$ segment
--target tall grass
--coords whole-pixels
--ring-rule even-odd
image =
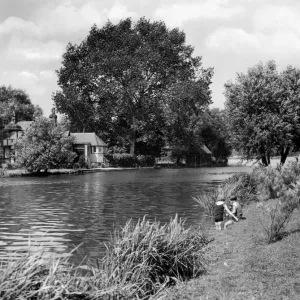
[[[291,184],[289,189],[285,190],[282,194],[279,199],[275,199],[271,202],[264,203],[260,203],[257,207],[259,208],[259,219],[262,226],[264,230],[268,243],[272,243],[281,238],[283,232],[285,228],[289,222],[295,209],[300,207],[300,181],[295,184]]]
[[[245,173],[238,173],[226,180],[219,188],[212,191],[209,191],[197,196],[192,197],[195,202],[204,210],[207,215],[213,217],[214,213],[215,202],[219,199],[223,199],[228,200],[232,195],[237,196],[238,200],[242,206],[249,203],[253,201],[257,201],[256,195],[258,182],[255,173],[251,174]]]
[[[131,221],[127,222],[125,226],[115,231],[111,241],[107,246],[106,256],[98,261],[97,267],[88,266],[84,271],[80,268],[73,268],[68,262],[68,258],[57,260],[44,259],[43,253],[27,254],[20,259],[1,265],[0,274],[0,296],[1,300],[25,299],[35,300],[44,299],[52,300],[57,299],[147,299],[152,295],[156,294],[166,287],[174,284],[179,280],[186,280],[203,274],[206,270],[206,266],[203,249],[209,241],[199,230],[193,227],[184,228],[184,221],[176,216],[168,224],[160,225],[158,221],[152,223],[144,218],[135,224]]]

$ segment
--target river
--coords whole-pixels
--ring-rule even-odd
[[[73,256],[73,261],[78,264],[85,256],[93,260],[102,255],[104,248],[103,242],[109,241],[112,232],[115,227],[123,226],[130,219],[136,220],[146,215],[151,220],[156,220],[165,223],[177,213],[181,217],[186,218],[186,225],[196,224],[201,221],[202,212],[191,197],[199,195],[205,191],[214,188],[231,175],[238,172],[249,170],[249,167],[226,167],[222,168],[154,169],[146,169],[92,173],[81,175],[56,175],[45,177],[0,178],[0,258],[5,259],[19,256],[23,252],[28,250],[28,245],[32,251],[42,247],[46,253],[54,253],[58,256],[63,256],[79,245],[80,246]]]

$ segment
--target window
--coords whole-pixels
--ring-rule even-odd
[[[96,153],[97,151],[97,147],[96,146],[92,146],[92,153]]]

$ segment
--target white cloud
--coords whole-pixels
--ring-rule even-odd
[[[246,53],[258,50],[262,49],[261,48],[260,40],[255,35],[247,33],[244,29],[238,28],[219,28],[209,36],[206,41],[206,46],[211,49],[219,51],[226,51]]]
[[[194,19],[201,19],[205,20],[214,19],[228,19],[234,16],[242,14],[244,11],[243,7],[239,6],[228,6],[228,1],[224,0],[205,0],[204,2],[175,4],[167,6],[162,6],[155,11],[155,17],[162,19],[168,24],[172,26],[181,26],[185,22]]]
[[[114,21],[126,18],[127,17],[131,17],[135,18],[137,16],[136,13],[128,11],[127,7],[117,2],[109,10],[105,10],[103,11],[109,20]]]
[[[241,55],[246,54],[262,55],[268,58],[279,59],[286,57],[289,55],[297,55],[300,50],[300,6],[291,7],[285,6],[277,6],[265,5],[254,13],[251,20],[252,21],[253,29],[248,32],[241,28],[231,28],[223,27],[217,29],[208,36],[206,40],[206,45],[209,49],[217,51],[221,53],[230,51]]]
[[[300,34],[300,6],[295,6],[291,7],[283,5],[277,6],[266,5],[256,11],[253,17],[253,22],[255,30],[258,31],[263,32],[267,34],[276,32],[279,30],[283,30],[285,31],[290,30]]]

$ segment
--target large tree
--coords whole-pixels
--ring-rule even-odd
[[[300,107],[299,103],[300,97],[300,88],[299,84],[300,74],[300,70],[290,67],[278,74],[275,62],[270,61],[265,64],[261,63],[249,69],[246,74],[238,74],[235,82],[229,82],[225,84],[226,107],[228,120],[231,136],[231,141],[235,149],[241,151],[246,159],[261,158],[264,165],[270,164],[270,157],[272,153],[281,155],[281,163],[283,165],[291,148],[295,147],[295,142],[299,137],[300,128],[299,127]]]
[[[24,90],[12,88],[11,86],[5,87],[7,86],[0,86],[0,130],[8,123],[11,121],[13,115],[16,115],[17,121],[32,121],[35,113],[39,115],[43,114],[41,108],[33,105],[28,94]]]
[[[31,125],[24,133],[24,134],[21,138],[17,139],[15,146],[14,145],[17,166],[26,168],[29,172],[39,172],[43,170],[45,172],[50,169],[56,169],[62,167],[67,167],[72,166],[74,159],[77,155],[72,150],[74,139],[74,137],[66,136],[65,128],[59,124],[56,127],[50,119],[43,117],[38,117]]]
[[[202,66],[200,57],[193,57],[193,48],[186,44],[184,32],[177,29],[168,29],[163,22],[154,22],[141,18],[135,23],[129,18],[115,25],[109,22],[102,28],[92,27],[88,35],[80,45],[69,44],[66,52],[63,56],[62,67],[57,71],[60,90],[53,95],[53,99],[59,112],[68,115],[74,130],[94,130],[101,136],[112,140],[121,135],[124,143],[129,145],[131,154],[136,152],[135,146],[137,141],[158,141],[165,126],[165,121],[167,117],[164,113],[166,107],[170,106],[170,94],[180,86],[189,87],[184,101],[193,101],[197,110],[202,105],[210,103],[210,96],[207,91],[208,85],[204,83],[211,72],[205,72]],[[197,104],[195,98],[195,90],[203,90]],[[182,109],[185,105],[181,104]]]

